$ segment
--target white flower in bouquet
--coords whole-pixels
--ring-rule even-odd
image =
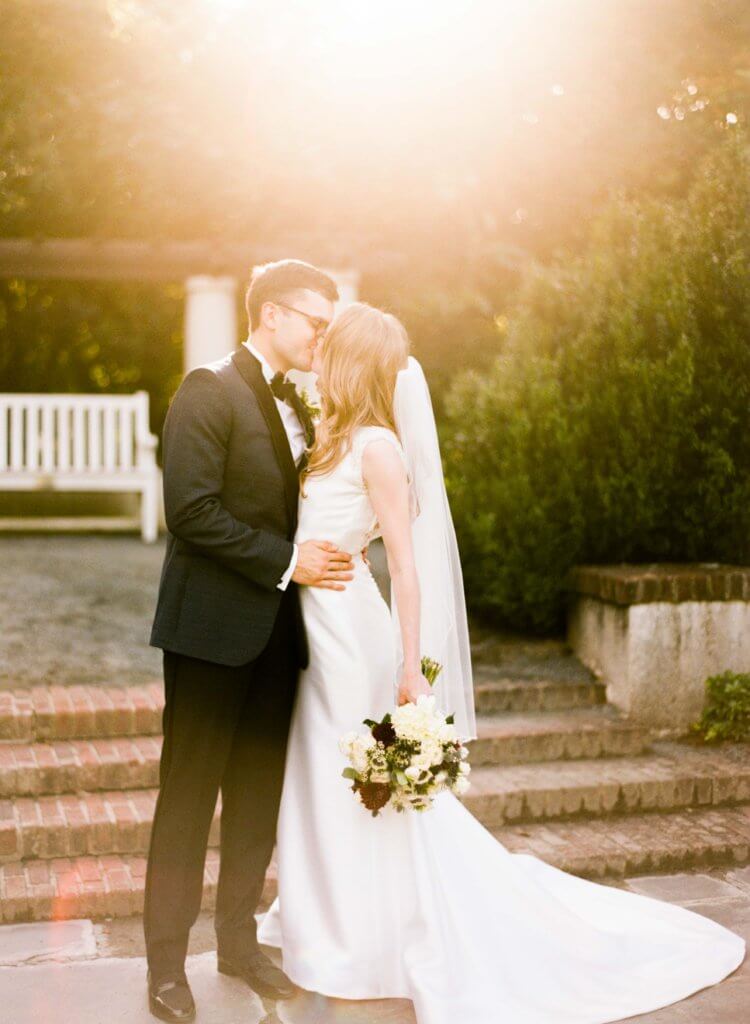
[[[368,756],[370,751],[376,746],[376,742],[371,735],[363,734],[358,734],[351,747],[349,757],[357,771],[363,772],[367,770],[368,766]]]
[[[409,702],[394,709],[391,715],[392,724],[401,738],[420,740],[436,737],[441,726],[445,724],[445,719],[435,707],[436,700],[434,696],[422,694],[418,697],[416,703]]]
[[[436,705],[436,698],[432,695],[420,695],[416,701],[396,707],[379,722],[369,719],[363,721],[370,729],[368,734],[349,732],[340,738],[339,748],[350,764],[341,773],[352,782],[352,789],[360,803],[375,816],[389,803],[399,813],[410,808],[419,811],[429,810],[436,794],[447,789],[461,796],[469,788],[467,754],[466,748],[457,737],[452,714],[446,717]],[[442,668],[437,662],[422,658],[422,672],[432,685]]]
[[[340,738],[339,743],[339,749],[345,756],[349,757],[354,744],[361,735],[355,731],[350,731]]]

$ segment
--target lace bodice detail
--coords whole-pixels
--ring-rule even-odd
[[[311,539],[331,541],[352,554],[356,554],[381,532],[362,475],[362,456],[367,445],[374,440],[387,440],[395,447],[406,465],[406,458],[396,433],[386,427],[368,426],[359,428],[355,431],[350,449],[338,465],[325,475],[308,477],[304,482],[304,495],[300,495],[298,525],[295,539],[298,544]]]

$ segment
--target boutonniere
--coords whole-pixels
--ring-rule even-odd
[[[298,390],[299,397],[308,414],[313,421],[316,421],[321,416],[321,406],[314,403],[311,398],[306,388],[303,387]]]

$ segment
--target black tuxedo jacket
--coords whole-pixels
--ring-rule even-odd
[[[153,646],[224,665],[239,666],[257,657],[268,641],[284,592],[277,586],[293,555],[292,539],[297,525],[298,473],[276,403],[256,358],[243,346],[226,358],[193,370],[185,377],[168,410],[163,433],[163,478],[166,521],[169,533],[150,642]],[[290,581],[286,598],[293,602],[295,631],[288,641],[295,646],[301,668],[307,664],[307,647],[296,584]]]

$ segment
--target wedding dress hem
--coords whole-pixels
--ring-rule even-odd
[[[583,1015],[579,1018],[564,1017],[566,1024],[614,1024],[663,1009],[711,987],[730,976],[743,964],[746,955],[744,945],[738,957],[734,956],[727,965],[726,955],[717,957],[716,974],[704,975],[700,983],[675,984],[670,992],[662,994],[660,1002],[654,1003],[653,998],[642,1001],[619,1011],[617,1016]],[[356,989],[328,983],[318,970],[307,972],[284,962],[284,971],[296,985],[306,991],[319,994],[327,998],[355,1001],[374,1001],[388,999],[409,1000],[419,1005],[419,992],[414,990],[395,991],[391,989]],[[502,1007],[495,1007],[490,1009],[486,1018],[473,1017],[469,1020],[464,1019],[463,1024],[498,1024],[498,1013],[502,1014]],[[272,948],[283,949],[283,941],[279,935],[278,941],[266,940],[265,944]],[[661,961],[659,965],[660,970],[668,969],[668,962]],[[257,916],[259,926],[267,915],[261,914]],[[634,976],[638,972],[631,972],[635,987],[639,979]]]

